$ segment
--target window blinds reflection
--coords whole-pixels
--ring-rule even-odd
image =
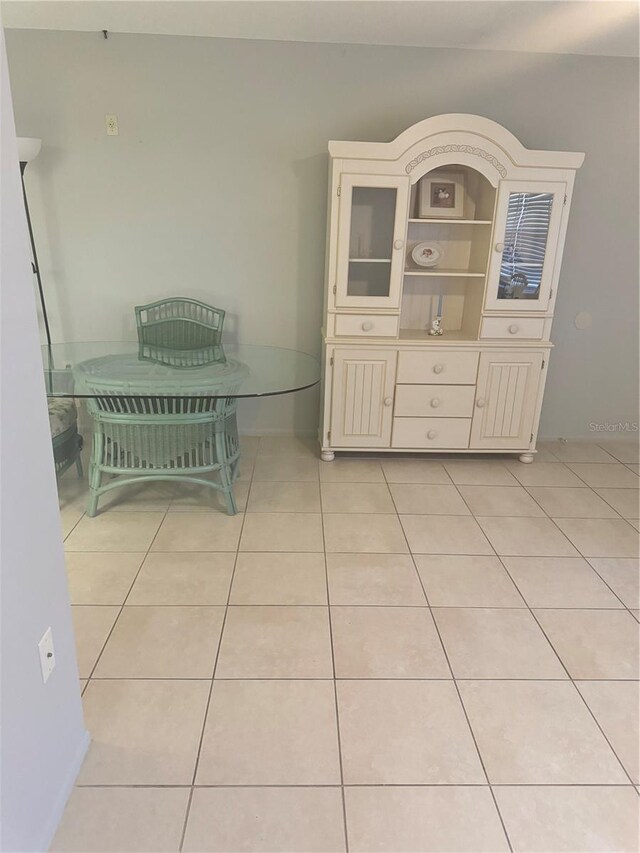
[[[501,263],[498,299],[512,299],[516,298],[537,299],[539,296],[553,201],[553,193],[511,193],[509,197],[503,254]]]

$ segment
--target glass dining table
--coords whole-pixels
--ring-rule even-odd
[[[161,479],[203,484],[224,494],[229,515],[237,512],[233,489],[240,458],[236,412],[239,399],[283,395],[308,389],[320,381],[320,362],[313,356],[297,350],[266,346],[220,344],[183,350],[133,342],[102,341],[62,343],[41,347],[47,397],[84,400],[94,427],[89,467],[89,493],[87,514],[94,517],[103,493],[131,483]]]

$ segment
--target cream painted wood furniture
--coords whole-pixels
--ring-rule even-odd
[[[319,436],[323,461],[332,461],[336,451],[408,451],[505,452],[519,454],[521,462],[532,462],[551,345],[550,334],[575,173],[583,162],[584,154],[527,150],[509,131],[490,120],[473,115],[451,114],[427,119],[411,127],[390,143],[331,142],[323,370],[323,401]],[[420,242],[435,242],[443,255],[437,267],[420,267],[412,259],[412,250]],[[425,198],[438,209],[424,206],[424,193],[437,191],[439,175],[444,188],[444,204],[435,196]],[[441,313],[444,332],[440,337],[428,335],[433,320]],[[447,186],[464,195],[447,206]]]

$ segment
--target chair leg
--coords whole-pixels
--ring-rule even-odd
[[[83,467],[80,450],[78,450],[78,454],[75,462],[77,474],[79,479],[83,479],[84,474]]]
[[[228,514],[233,515],[237,514],[237,506],[233,490],[233,479],[231,467],[227,462],[226,455],[226,446],[225,433],[221,431],[215,433],[216,451],[217,460],[220,464],[220,479],[225,500]]]
[[[89,495],[87,507],[87,515],[94,518],[97,512],[99,498],[99,489],[101,481],[101,472],[99,466],[102,453],[102,436],[97,433],[94,437],[92,452],[92,456],[89,467]]]

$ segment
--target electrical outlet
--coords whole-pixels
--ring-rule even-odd
[[[117,115],[113,114],[108,114],[105,116],[106,130],[107,135],[113,136],[117,136],[119,133],[118,122]]]
[[[41,639],[38,644],[43,683],[46,683],[51,673],[55,667],[55,655],[52,636],[52,630],[50,626]]]

